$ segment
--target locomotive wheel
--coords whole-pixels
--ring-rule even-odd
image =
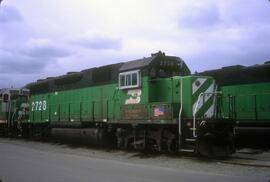
[[[226,157],[233,153],[234,152],[234,148],[233,139],[231,135],[225,136],[219,136],[213,133],[206,133],[202,136],[201,136],[197,139],[196,148],[199,154],[206,157],[213,158],[221,158]]]

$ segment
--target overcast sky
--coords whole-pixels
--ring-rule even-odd
[[[43,78],[64,74],[69,71],[79,71],[84,69],[118,62],[122,62],[149,56],[153,53],[161,50],[167,54],[181,57],[189,67],[192,72],[238,64],[246,65],[261,64],[270,59],[270,2],[266,0],[205,0],[199,1],[181,0],[69,0],[3,0],[0,9],[0,87],[20,87],[27,83]]]

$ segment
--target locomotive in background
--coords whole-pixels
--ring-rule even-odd
[[[219,69],[206,71],[196,74],[197,75],[211,76],[215,79],[223,98],[219,99],[223,102],[220,104],[222,112],[220,112],[221,117],[231,119],[236,121],[235,131],[236,135],[237,146],[242,147],[265,147],[269,148],[270,144],[270,61],[263,64],[250,66],[246,67],[241,65],[230,66]]]
[[[12,134],[10,135],[16,135],[16,136],[20,133],[22,124],[23,121],[28,120],[28,104],[29,90],[25,89],[18,89],[11,88],[7,89],[0,89],[0,136]]]
[[[168,56],[163,53],[159,52],[146,58],[84,70],[80,72],[71,72],[66,75],[39,80],[26,86],[30,90],[28,119],[18,119],[23,110],[18,106],[26,103],[16,100],[17,105],[13,110],[13,118],[5,112],[6,117],[3,121],[7,120],[7,128],[14,126],[24,137],[42,138],[51,137],[55,139],[67,139],[75,141],[95,144],[116,146],[120,148],[130,148],[143,149],[148,148],[160,151],[172,151],[195,152],[205,156],[226,156],[234,153],[234,136],[233,132],[234,122],[231,118],[223,118],[221,114],[221,93],[217,91],[217,86],[214,79],[208,76],[198,76],[190,75],[190,71],[182,59],[178,57]],[[10,98],[1,103],[12,103],[15,99]]]

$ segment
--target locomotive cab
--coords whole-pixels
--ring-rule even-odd
[[[184,152],[191,151],[196,151],[201,154],[207,156],[226,156],[233,153],[234,149],[232,139],[232,123],[217,119],[217,103],[218,94],[216,90],[217,87],[212,77],[200,76],[190,76],[190,71],[182,59],[177,57],[167,56],[163,53],[159,52],[151,57],[125,63],[120,69],[118,82],[120,103],[121,122],[139,126],[136,136],[137,140],[132,143],[139,143],[137,147],[145,147],[146,142],[152,143],[152,148],[159,148],[160,151],[165,145],[165,150],[177,149]],[[159,134],[155,131],[155,124],[162,128]],[[150,141],[141,141],[148,135]],[[152,129],[144,129],[152,125]],[[163,145],[160,140],[165,141]],[[167,136],[162,136],[165,132]]]
[[[5,135],[12,130],[17,130],[18,128],[19,123],[17,122],[21,122],[21,119],[23,119],[27,117],[26,109],[28,108],[27,103],[29,91],[26,89],[16,89],[11,88],[7,89],[1,89],[0,92],[0,97],[1,95],[0,102],[0,134]]]

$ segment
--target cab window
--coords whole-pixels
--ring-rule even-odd
[[[119,87],[120,89],[135,88],[140,86],[140,79],[139,81],[140,77],[139,70],[135,70],[137,71],[132,71],[120,73],[119,76]]]
[[[132,85],[137,85],[138,81],[138,77],[137,73],[132,73]]]
[[[125,75],[120,75],[120,79],[119,77],[120,81],[120,84],[119,82],[120,86],[121,87],[125,86]]]

